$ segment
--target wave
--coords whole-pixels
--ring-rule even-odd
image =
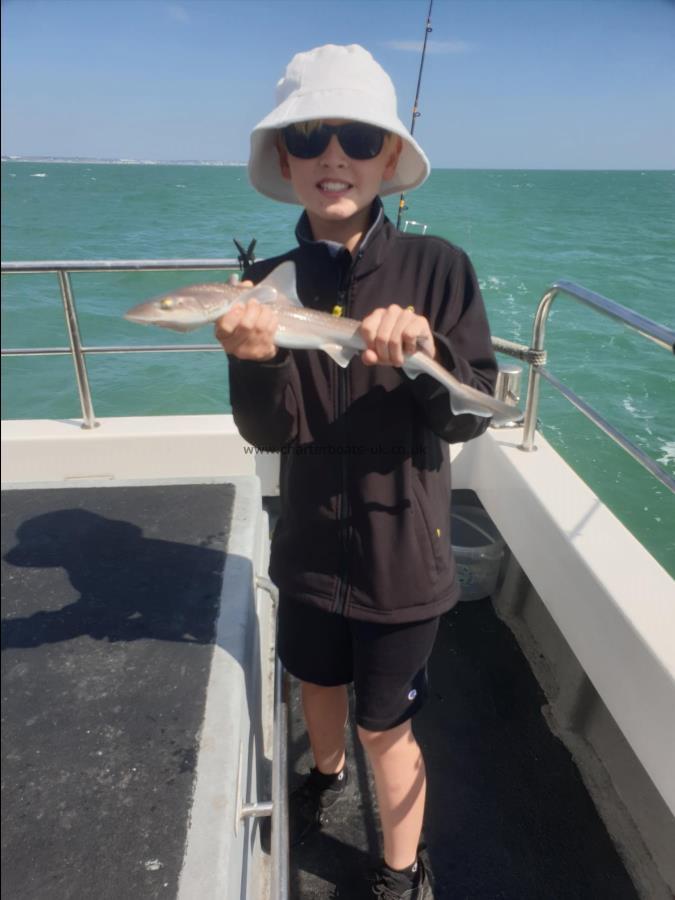
[[[484,278],[479,278],[479,286],[482,291],[491,290],[497,290],[506,286],[506,280],[500,278],[497,276],[491,275]]]
[[[675,464],[675,441],[666,441],[660,449],[663,451],[663,455],[657,458],[657,462],[666,465]]]

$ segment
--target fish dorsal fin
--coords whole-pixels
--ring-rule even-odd
[[[278,266],[264,279],[255,288],[268,287],[272,288],[278,293],[274,302],[299,307],[303,307],[297,295],[296,286],[296,270],[295,263],[291,261],[286,261]]]

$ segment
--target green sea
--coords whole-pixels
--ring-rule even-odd
[[[465,249],[474,261],[494,335],[529,344],[537,301],[552,282],[562,279],[577,282],[667,326],[675,328],[675,172],[435,170],[425,185],[408,195],[406,216]],[[233,237],[246,244],[255,237],[258,258],[289,249],[299,208],[264,200],[249,187],[244,167],[24,162],[2,162],[2,260],[200,258],[236,256]],[[672,355],[605,318],[563,297],[556,299],[547,329],[550,370],[673,474],[675,470],[675,363]],[[587,422],[565,399],[544,383],[540,407],[541,431],[664,566],[675,575],[675,502],[672,495]],[[226,361],[221,353],[90,356],[87,362],[97,416],[229,412]],[[180,283],[222,278],[222,273],[96,273],[72,275],[84,345],[210,342],[213,334],[207,330],[184,336],[134,326],[121,317],[129,306]],[[2,358],[2,418],[78,417],[80,413],[70,358]],[[67,346],[59,288],[55,275],[4,275],[2,311],[3,348]],[[387,213],[395,220],[398,198],[386,198]]]

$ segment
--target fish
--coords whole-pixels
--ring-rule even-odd
[[[366,349],[367,345],[360,333],[361,321],[305,307],[297,297],[295,265],[291,260],[278,265],[264,280],[253,287],[239,283],[237,276],[232,276],[229,281],[190,285],[149,300],[134,307],[125,313],[125,318],[135,323],[153,325],[181,332],[188,332],[214,322],[238,303],[243,304],[252,298],[271,307],[278,315],[278,326],[273,340],[277,347],[289,349],[316,349],[325,352],[341,367],[347,367],[354,356]],[[428,374],[448,390],[452,413],[456,415],[469,414],[492,419],[494,424],[514,423],[522,420],[522,412],[517,408],[463,383],[431,357],[421,342],[415,352],[405,356],[402,369],[412,379],[423,373]]]

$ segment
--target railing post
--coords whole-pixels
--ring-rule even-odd
[[[74,365],[83,421],[82,428],[91,429],[98,426],[95,418],[85,360],[69,274],[65,269],[59,269],[57,273],[64,307],[65,318]]]
[[[537,424],[540,384],[539,366],[531,362],[529,370],[527,396],[524,419],[523,432],[523,441],[519,449],[529,452],[535,450],[534,439]],[[531,346],[531,350],[544,351],[545,333],[546,323],[550,307],[558,291],[555,287],[544,294],[538,306],[535,316]]]
[[[539,398],[540,382],[540,378],[537,366],[532,363],[529,368],[526,406],[525,411],[523,427],[523,440],[520,446],[521,450],[528,452],[535,450],[534,439],[536,428]]]

